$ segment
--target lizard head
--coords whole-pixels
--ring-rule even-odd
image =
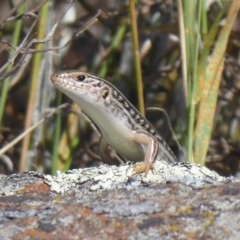
[[[117,91],[112,85],[105,80],[95,76],[88,73],[83,72],[75,70],[60,72],[51,74],[51,80],[54,85],[61,91],[69,97],[80,105],[84,102],[90,104],[92,103],[96,105],[100,104],[104,102],[106,106],[111,100],[111,96],[113,93],[113,88],[115,89],[114,93]]]

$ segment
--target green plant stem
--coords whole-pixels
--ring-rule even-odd
[[[57,173],[55,172],[59,169],[58,166],[58,153],[60,140],[61,130],[61,114],[60,110],[57,114],[56,119],[56,124],[55,128],[54,137],[52,156],[52,165],[51,174],[53,175]],[[57,97],[57,105],[59,106],[61,103],[62,95],[59,91]]]
[[[213,127],[214,116],[216,108],[219,87],[223,68],[224,64],[224,57],[232,27],[234,23],[240,7],[240,3],[239,0],[233,0],[230,5],[230,6],[226,20],[226,22],[221,30],[217,40],[215,44],[210,58],[209,59],[206,71],[206,78],[204,86],[204,90],[202,96],[199,111],[197,129],[198,131],[196,135],[195,143],[197,147],[195,153],[198,159],[197,159],[200,164],[204,164],[210,140]]]
[[[35,105],[36,97],[36,92],[40,89],[37,89],[38,84],[37,83],[43,54],[44,53],[40,52],[34,55],[33,61],[33,65],[31,77],[31,81],[30,90],[27,109],[25,124],[25,130],[31,127]],[[38,27],[38,31],[37,38],[39,39],[43,39],[45,35],[45,32],[47,21],[49,7],[49,3],[48,2],[42,7],[41,12],[41,16]],[[25,171],[27,160],[27,154],[30,142],[31,136],[31,134],[28,134],[24,139],[23,141],[21,155],[20,161],[19,170],[20,173],[24,171]],[[36,50],[40,51],[43,49],[43,45],[39,44],[36,46]]]
[[[124,21],[118,29],[115,35],[110,48],[111,48],[111,52],[110,54],[107,58],[105,63],[101,68],[99,73],[98,74],[100,77],[105,78],[107,74],[108,69],[111,64],[112,63],[115,52],[118,48],[120,44],[121,43],[126,31],[127,27],[126,21]]]
[[[134,0],[129,0],[130,13],[131,21],[132,39],[133,43],[134,55],[135,67],[137,86],[138,101],[139,109],[140,113],[144,116],[145,116],[145,112],[143,94],[143,86],[142,81],[141,66],[139,50],[138,35],[136,17]]]
[[[10,77],[9,77],[7,78],[6,78],[2,85],[1,89],[0,100],[0,128],[2,124],[2,120],[6,102],[8,91],[10,79]],[[14,28],[12,44],[13,46],[17,46],[19,41],[19,38],[21,30],[22,24],[22,20],[20,19],[16,21],[15,30]],[[17,12],[19,14],[23,14],[25,10],[25,4],[22,4],[19,8]],[[14,64],[10,64],[7,69],[7,71],[10,71],[12,69],[13,65]],[[14,50],[10,50],[10,55],[11,57],[14,53]]]
[[[207,14],[207,11],[205,6],[206,2],[205,0],[201,0],[200,2],[201,8],[201,12],[202,10],[201,15],[201,33],[206,34],[208,31]]]
[[[188,124],[187,143],[187,159],[190,163],[192,161],[193,151],[193,143],[194,125],[195,107],[195,103],[193,100],[194,95],[193,91],[195,88],[195,73],[196,69],[194,69],[196,66],[197,55],[198,49],[198,45],[196,45],[196,17],[197,1],[193,0],[184,0],[183,9],[184,7],[184,22],[185,28],[186,48],[187,70],[187,80],[188,88],[187,86],[188,91],[187,96]]]
[[[188,129],[189,127],[188,136],[188,153],[187,158],[189,162],[194,162],[193,156],[194,136],[194,125],[195,121],[196,101],[195,102],[197,91],[197,73],[198,63],[199,43],[200,39],[201,19],[201,9],[202,5],[200,1],[197,10],[197,24],[198,30],[195,35],[196,35],[195,47],[193,51],[193,63],[192,68],[193,66],[192,73],[192,85],[190,102],[189,119],[189,124]]]

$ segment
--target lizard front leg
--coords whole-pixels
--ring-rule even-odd
[[[108,150],[109,146],[109,145],[103,137],[104,136],[101,136],[99,144],[99,152],[102,159],[104,163],[111,165],[115,164],[114,163],[112,158]]]
[[[133,172],[133,174],[136,174],[145,173],[145,175],[147,175],[149,171],[154,169],[153,165],[155,161],[158,154],[159,147],[159,143],[156,137],[146,132],[136,131],[133,135],[133,141],[134,141],[142,145],[146,146],[146,150],[144,160],[142,163],[139,163],[135,164]]]

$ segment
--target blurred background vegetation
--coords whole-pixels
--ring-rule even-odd
[[[136,107],[141,106],[141,96],[144,101],[145,108],[152,107],[162,108],[167,112],[177,138],[183,149],[178,148],[163,112],[150,110],[146,111],[146,116],[166,140],[180,161],[187,161],[206,165],[224,176],[237,175],[239,171],[240,150],[240,27],[239,0],[175,0],[141,0],[137,1],[99,0],[60,0],[56,1],[50,0],[41,1],[31,0],[1,0],[0,5],[0,172],[4,174],[34,170],[53,174],[58,170],[65,171],[72,168],[82,168],[101,164],[98,149],[99,134],[92,123],[84,117],[79,108],[54,88],[49,77],[54,71],[78,69],[92,73],[108,80],[120,89],[123,93]],[[132,37],[138,32],[138,44],[133,44]],[[113,152],[117,165],[123,161]],[[131,17],[137,21],[137,27],[132,25]],[[137,66],[138,61],[142,65],[140,70]],[[139,55],[134,54],[139,48]],[[129,8],[130,2],[134,8]]]

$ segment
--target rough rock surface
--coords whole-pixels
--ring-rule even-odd
[[[99,167],[73,170],[66,173],[59,173],[55,176],[44,175],[36,172],[31,172],[0,177],[0,217],[1,221],[0,230],[0,239],[141,239],[239,239],[240,233],[240,184],[238,180],[233,178],[224,178],[204,167],[180,163],[172,166],[161,162],[156,162],[154,173],[149,173],[146,177],[142,175],[132,176],[132,167],[130,163],[119,167],[103,165]]]

